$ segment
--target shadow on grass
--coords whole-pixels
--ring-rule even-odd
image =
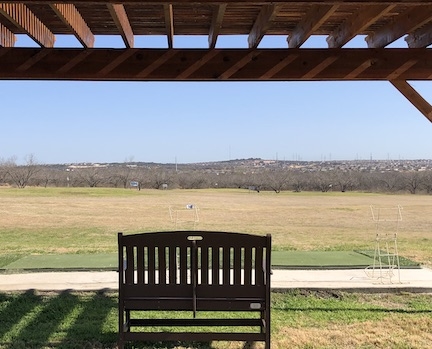
[[[0,293],[0,349],[112,349],[117,348],[117,293],[110,291],[88,292],[39,292],[30,290],[26,292]],[[130,343],[126,344],[126,349],[146,349],[155,348],[164,349],[175,348],[183,345],[189,348],[212,349],[211,343],[178,343],[162,342],[160,343]]]
[[[115,294],[102,292],[84,293],[80,294],[71,292],[53,293],[40,293],[31,290],[23,293],[0,294],[0,349],[20,349],[29,348],[33,349],[60,348],[64,349],[87,348],[114,348],[116,340],[116,330],[110,327],[109,315],[116,312],[117,303]]]

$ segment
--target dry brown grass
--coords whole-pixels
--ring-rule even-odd
[[[273,340],[274,345],[279,348],[346,348],[380,348],[384,349],[399,348],[429,348],[432,341],[432,334],[430,330],[432,323],[431,315],[426,315],[422,318],[408,319],[390,315],[380,321],[369,321],[352,324],[337,324],[319,328],[302,328],[285,327],[279,331],[277,338]]]
[[[41,252],[46,251],[55,252],[116,251],[116,232],[121,231],[128,233],[145,231],[174,229],[174,225],[170,220],[168,206],[185,207],[189,202],[199,206],[200,221],[197,228],[205,230],[238,231],[261,234],[272,233],[273,243],[275,249],[317,250],[373,249],[374,227],[369,206],[393,207],[399,204],[403,207],[403,220],[400,225],[399,238],[400,254],[422,263],[432,264],[431,226],[432,218],[430,212],[432,197],[423,195],[388,195],[353,193],[297,193],[249,192],[245,190],[147,190],[137,191],[118,189],[82,189],[77,188],[63,189],[27,188],[23,190],[0,189],[0,253],[4,253],[10,249],[16,251],[20,248],[30,251]],[[188,228],[186,224],[179,229]]]

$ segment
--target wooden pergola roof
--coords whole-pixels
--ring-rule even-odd
[[[432,80],[432,49],[428,48],[432,43],[432,1],[417,0],[375,1],[323,0],[319,1],[211,0],[144,1],[140,0],[32,0],[22,1],[9,0],[0,3],[0,79],[12,79],[120,81],[331,81],[375,80],[389,81],[417,107],[432,122],[432,106],[415,91],[407,81],[420,80]],[[207,45],[201,48],[176,48],[176,35],[207,36]],[[244,46],[237,48],[220,48],[217,39],[229,35],[244,35]],[[104,35],[116,36],[122,39],[124,48],[96,48],[98,37]],[[286,48],[261,48],[260,43],[265,36],[281,35],[286,37]],[[303,44],[314,35],[326,35],[327,48],[304,48]],[[166,48],[146,48],[146,37],[150,35],[163,35],[166,39]],[[76,43],[68,47],[56,47],[57,35],[74,35]],[[345,48],[346,43],[358,36],[364,36],[364,48]],[[26,34],[36,44],[22,48],[16,36],[20,34]],[[402,49],[386,47],[404,36],[406,44]],[[138,36],[143,44],[138,48],[135,42]]]

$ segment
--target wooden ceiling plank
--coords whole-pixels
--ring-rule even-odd
[[[227,4],[220,4],[214,8],[211,26],[210,27],[208,40],[209,44],[209,48],[211,49],[215,48],[218,36],[220,32],[222,25],[224,15],[226,10]]]
[[[196,60],[191,66],[178,75],[176,79],[179,80],[184,80],[186,79],[196,71],[203,66],[209,61],[216,56],[219,52],[220,51],[214,50],[210,50],[200,59]]]
[[[297,58],[298,58],[298,54],[289,54],[281,61],[259,77],[260,80],[266,80],[270,79],[291,63]]]
[[[264,5],[261,10],[249,34],[248,39],[249,48],[254,48],[258,47],[258,46],[266,32],[269,28],[272,21],[277,15],[279,11],[281,6],[276,4],[269,5]]]
[[[340,58],[336,56],[330,56],[325,59],[306,73],[306,74],[303,75],[303,80],[307,80],[315,78],[316,76],[333,63]]]
[[[114,21],[127,48],[134,48],[134,36],[132,28],[127,14],[125,10],[124,5],[120,4],[106,4]]]
[[[256,57],[261,53],[256,51],[255,51],[251,51],[247,54],[241,59],[233,65],[218,77],[219,80],[226,80],[228,79],[238,71],[249,63]]]
[[[418,62],[418,59],[412,59],[406,62],[397,69],[387,76],[387,79],[390,80],[395,80],[397,79],[404,73],[412,67]]]
[[[378,48],[386,46],[400,38],[404,35],[412,32],[426,24],[432,20],[432,16],[431,5],[427,6],[419,6],[411,8],[399,15],[381,29],[369,35],[365,39],[369,48]]]
[[[339,5],[313,5],[302,20],[298,24],[296,28],[290,34],[287,39],[289,49],[290,48],[296,48],[301,46],[315,31],[321,27],[324,22],[335,12]]]
[[[54,47],[55,38],[54,34],[31,12],[27,6],[22,3],[0,3],[0,14],[4,15],[5,17],[15,25],[23,30],[38,44],[43,47]]]
[[[165,24],[166,28],[166,32],[168,44],[168,48],[173,48],[174,34],[173,10],[173,5],[171,4],[165,4],[164,7]]]
[[[95,39],[93,34],[85,21],[74,5],[70,4],[62,4],[52,4],[50,5],[53,10],[57,15],[69,28],[74,34],[77,39],[84,47],[88,48],[94,47],[94,43]]]
[[[326,38],[329,48],[339,48],[346,44],[358,34],[362,32],[384,15],[393,9],[397,5],[365,5],[352,16],[346,20]]]
[[[432,105],[423,98],[407,81],[401,80],[393,80],[389,82],[391,82],[393,86],[409,100],[431,123],[432,121]]]
[[[13,32],[12,32],[7,28],[0,23],[0,47],[12,47],[14,46],[16,41],[16,37]]]
[[[411,48],[425,48],[432,44],[432,22],[425,26],[416,30],[412,33],[408,35],[405,39],[410,49]]]

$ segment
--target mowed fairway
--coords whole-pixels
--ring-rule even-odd
[[[261,234],[272,233],[274,250],[318,251],[374,249],[375,225],[371,216],[370,205],[393,208],[397,205],[403,206],[399,237],[400,254],[421,263],[432,265],[431,216],[431,197],[416,195],[386,195],[355,193],[295,193],[249,192],[245,190],[136,190],[91,188],[28,188],[22,189],[0,188],[0,261],[4,264],[31,254],[43,254],[48,255],[90,253],[116,253],[118,230],[127,233],[175,229],[175,224],[170,220],[169,205],[189,215],[192,211],[185,210],[187,203],[198,206],[200,220],[196,229],[235,231]],[[331,291],[292,290],[285,292],[272,292],[272,349],[349,349],[354,348],[405,349],[409,348],[428,349],[432,339],[431,294],[401,293],[350,293]],[[115,349],[117,332],[117,293],[112,291],[84,292],[40,292],[29,290],[25,292],[0,293],[0,312],[3,317],[0,328],[0,349],[29,348],[64,349],[68,348]],[[129,348],[144,349],[156,348],[237,349],[248,347],[238,342],[212,342],[189,345],[156,343],[134,345]],[[192,228],[191,222],[178,228]],[[264,348],[260,343],[255,348]]]
[[[423,264],[432,264],[432,197],[424,195],[387,195],[383,194],[330,192],[326,193],[252,192],[245,190],[144,190],[91,188],[28,188],[22,189],[0,188],[0,255],[88,253],[116,252],[117,232],[130,233],[176,229],[170,218],[169,206],[181,209],[186,215],[191,214],[185,208],[187,204],[195,204],[199,209],[199,222],[196,229],[208,230],[233,231],[261,234],[272,233],[274,250],[315,250],[319,251],[369,249],[374,249],[375,227],[369,205],[392,208],[400,204],[403,208],[398,238],[400,255]],[[192,228],[192,223],[178,225],[179,229]]]

